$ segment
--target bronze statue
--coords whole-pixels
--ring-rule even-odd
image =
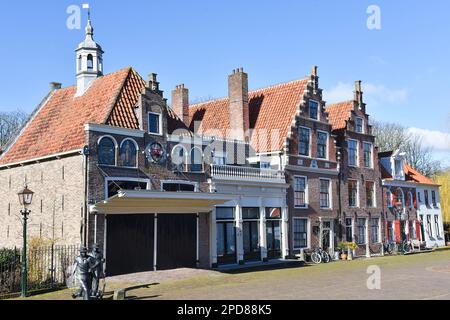
[[[102,252],[99,245],[95,244],[93,247],[93,251],[90,255],[94,261],[94,265],[92,268],[92,296],[96,298],[101,298],[104,290],[100,291],[99,284],[100,286],[100,280],[104,275],[104,264],[105,260]]]
[[[79,282],[80,286],[79,290],[71,296],[75,299],[78,297],[83,297],[83,300],[91,300],[92,294],[91,290],[92,282],[92,274],[93,268],[95,264],[93,257],[89,256],[87,248],[81,246],[80,251],[80,256],[76,258],[75,263],[73,274],[77,273],[77,278]]]

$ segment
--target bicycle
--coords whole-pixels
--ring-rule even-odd
[[[328,252],[322,249],[323,248],[318,248],[313,251],[320,257],[321,262],[318,263],[318,264],[322,262],[324,263],[328,263],[331,262],[331,257]]]
[[[404,242],[403,240],[402,247],[404,254],[408,254],[414,251],[414,250],[413,246],[412,241],[406,240]]]
[[[398,247],[396,242],[395,242],[390,241],[384,244],[383,243],[385,255],[386,254],[392,255],[397,253],[398,251]]]

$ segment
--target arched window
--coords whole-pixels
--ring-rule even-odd
[[[104,137],[99,140],[98,147],[98,161],[100,165],[116,165],[116,142],[110,137]]]
[[[172,154],[172,161],[173,165],[177,168],[178,171],[184,172],[186,169],[186,161],[187,153],[185,148],[179,145],[173,149]]]
[[[408,195],[408,205],[410,209],[412,209],[414,205],[414,201],[412,192],[409,192]]]
[[[87,58],[87,68],[88,70],[92,70],[94,66],[93,59],[93,57],[90,53]]]
[[[395,195],[395,204],[397,207],[397,204],[401,203],[403,209],[405,207],[405,203],[404,194],[402,190],[401,189],[397,189]]]
[[[198,148],[193,148],[191,151],[191,171],[194,172],[201,172],[203,169],[203,158],[202,151]]]
[[[137,167],[137,155],[138,149],[137,145],[135,141],[131,139],[127,139],[122,142],[120,149],[120,153],[121,165],[125,167]]]

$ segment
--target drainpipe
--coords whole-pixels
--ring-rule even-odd
[[[88,172],[89,158],[88,160],[89,154],[89,148],[90,147],[86,146],[83,148],[84,162],[84,200],[83,217],[82,238],[82,242],[84,247],[88,247],[88,214],[89,216],[88,209]]]

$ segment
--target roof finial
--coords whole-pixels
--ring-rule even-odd
[[[88,4],[83,4],[83,9],[87,9],[88,11],[88,20],[86,28],[86,35],[92,37],[94,32],[94,30],[92,26],[91,17],[90,5],[87,3]]]

